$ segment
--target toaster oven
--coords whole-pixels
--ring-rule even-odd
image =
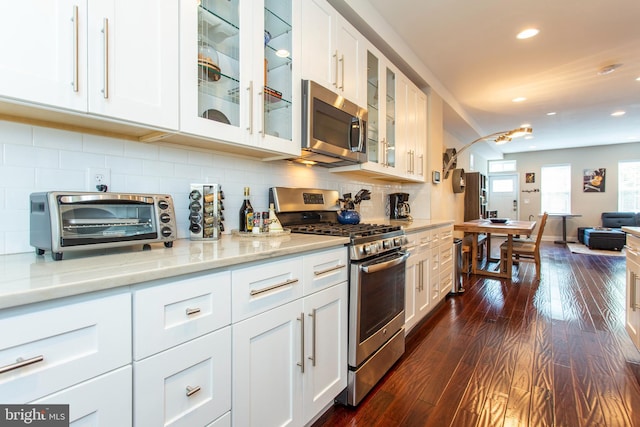
[[[177,228],[173,202],[171,195],[157,194],[109,193],[97,192],[41,192],[30,194],[30,243],[36,250],[37,255],[41,255],[50,249],[52,258],[57,261],[62,259],[64,252],[142,244],[148,250],[150,243],[163,242],[165,247],[171,247],[177,236]]]

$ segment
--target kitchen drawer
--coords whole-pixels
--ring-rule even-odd
[[[98,427],[127,427],[132,425],[132,369],[131,364],[116,370],[68,388],[33,402],[31,404],[69,404],[69,423],[77,422],[82,425]]]
[[[134,321],[133,326],[134,348],[134,359],[139,360],[230,324],[231,320],[231,276],[229,272],[222,272],[178,280],[137,290],[133,294]]]
[[[134,426],[183,426],[187,427],[207,425],[231,409],[231,327],[229,326],[175,347],[138,362],[134,362]]]
[[[294,257],[283,260],[264,263],[232,271],[232,319],[234,323],[301,297],[303,293],[303,266],[302,257]]]
[[[430,230],[426,231],[424,231],[419,234],[418,239],[418,243],[421,249],[428,249],[432,247],[433,245],[433,232]]]
[[[449,266],[441,271],[439,276],[440,282],[438,286],[440,294],[440,299],[447,295],[451,291],[453,284],[453,265],[449,265]]]
[[[431,277],[435,277],[439,275],[438,274],[440,269],[440,255],[439,250],[435,249],[431,251],[430,259]]]
[[[307,295],[348,280],[348,276],[349,270],[347,264],[347,247],[341,247],[339,248],[303,256],[303,294]]]
[[[453,265],[453,246],[449,245],[443,245],[445,246],[440,246],[439,250],[440,256],[439,254],[440,268],[445,269]]]
[[[439,235],[439,245],[452,245],[453,241],[453,229],[450,225],[446,227],[440,228],[438,233]]]
[[[37,399],[130,363],[131,359],[131,301],[130,292],[120,294],[89,299],[85,298],[74,299],[78,302],[48,304],[24,307],[21,311],[8,310],[0,314],[0,370],[5,370],[0,375],[0,403],[23,403]],[[21,367],[16,367],[17,359],[35,362]]]

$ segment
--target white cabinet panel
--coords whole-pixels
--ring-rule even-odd
[[[304,403],[304,423],[308,422],[325,408],[347,385],[347,321],[347,282],[324,290],[304,299],[304,311],[307,316],[305,336],[305,359],[306,368],[303,376],[304,386],[303,391]]]
[[[233,303],[232,312],[233,323],[301,297],[303,293],[303,280],[302,261],[300,257],[260,264],[232,271],[232,299]]]
[[[0,402],[19,403],[30,401],[130,363],[131,357],[131,299],[128,293],[61,305],[46,309],[30,311],[12,316],[5,312],[0,316],[0,367],[8,367],[20,360],[41,360],[32,364],[7,371],[0,375]]]
[[[132,425],[132,369],[130,365],[92,379],[30,403],[37,404],[69,404],[70,427],[82,427],[86,426],[99,427],[127,427]]]
[[[231,354],[229,350],[231,345],[231,328],[227,327],[143,360],[134,364],[134,426],[183,426],[188,427],[208,424],[231,409]]]
[[[302,346],[302,323],[305,318],[303,311],[302,301],[298,300],[263,313],[233,325],[233,353],[234,357],[233,372],[233,423],[234,427],[291,426],[302,426],[302,363],[304,363],[304,350]]]
[[[307,295],[330,286],[346,281],[348,278],[349,270],[347,264],[347,248],[332,249],[334,250],[320,252],[315,254],[307,255],[303,256],[304,294]]]
[[[134,359],[139,360],[150,355],[206,334],[231,323],[231,276],[229,272],[224,272],[175,280],[163,285],[157,285],[138,290],[133,292],[134,322]]]

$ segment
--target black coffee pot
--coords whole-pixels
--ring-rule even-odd
[[[410,213],[410,206],[408,202],[409,197],[409,193],[389,193],[390,219],[395,220],[405,220],[411,218]]]

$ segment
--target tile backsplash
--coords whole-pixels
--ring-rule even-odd
[[[237,212],[241,204],[243,187],[250,186],[252,203],[255,209],[268,210],[268,189],[273,186],[318,187],[338,190],[341,194],[365,188],[372,192],[372,200],[361,202],[361,214],[365,220],[385,217],[386,194],[402,190],[401,184],[353,179],[320,167],[308,167],[285,161],[266,162],[173,145],[143,143],[15,123],[0,120],[0,254],[7,254],[34,251],[29,244],[29,194],[38,191],[88,191],[88,168],[108,168],[111,175],[110,192],[170,193],[173,197],[180,230],[179,238],[188,238],[187,202],[190,183],[220,183],[225,194],[225,232],[238,227]]]

